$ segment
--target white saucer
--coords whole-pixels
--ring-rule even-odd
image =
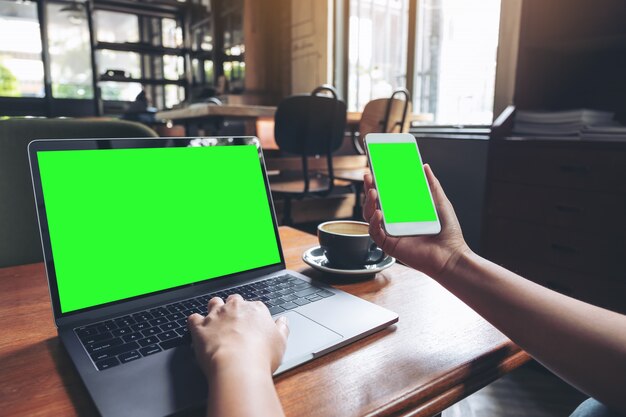
[[[335,274],[350,275],[368,275],[376,273],[385,269],[393,265],[396,260],[387,254],[380,262],[369,265],[364,265],[360,268],[356,269],[339,269],[328,266],[329,263],[323,251],[320,246],[316,246],[304,252],[302,256],[303,261],[314,268],[322,271]]]

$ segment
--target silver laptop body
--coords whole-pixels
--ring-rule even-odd
[[[59,335],[100,413],[104,416],[153,416],[168,415],[206,405],[207,383],[194,358],[185,324],[186,314],[200,311],[210,297],[246,292],[248,299],[259,299],[267,304],[275,319],[282,315],[288,315],[290,331],[287,349],[278,374],[382,329],[398,320],[395,313],[286,269],[262,153],[257,139],[250,137],[211,138],[36,140],[29,144],[29,157],[45,262],[55,321]],[[187,260],[185,250],[172,249],[150,258],[150,247],[159,250],[174,237],[186,238],[185,232],[177,236],[176,222],[193,215],[196,227],[212,231],[224,217],[211,210],[229,212],[243,207],[242,213],[255,213],[266,227],[261,233],[272,256],[251,263],[245,235],[237,246],[217,247],[217,251],[242,261],[229,262],[223,275],[215,271],[216,260],[207,254],[206,271],[187,272],[189,263],[203,267],[195,255]],[[132,232],[128,226],[112,233],[118,244],[107,246],[105,236],[120,221],[128,221],[127,213],[148,213],[159,221],[154,227],[170,230],[168,242],[158,242],[159,233],[143,236]],[[179,211],[154,214],[155,207],[146,199],[116,210],[117,189],[124,204],[133,199],[128,184],[138,180],[137,193],[154,188],[156,198],[168,204],[175,199],[182,202]],[[173,262],[178,262],[183,276],[152,281],[151,277],[119,277],[129,270],[154,270],[155,277]],[[199,193],[209,193],[214,203],[204,207],[191,206],[186,195],[167,195],[179,192],[177,182]],[[254,192],[237,192],[237,207],[217,204],[233,198],[215,194],[215,189],[238,189],[238,181],[257,184]],[[222,161],[232,157],[235,163],[223,164],[219,175],[189,177],[183,173],[201,172],[210,161]],[[292,301],[274,304],[262,292],[278,288]],[[135,252],[127,258],[127,250],[117,255],[115,251],[133,239]],[[137,264],[116,270],[118,258],[135,259]],[[245,158],[246,176],[238,179],[234,170]],[[143,216],[132,218],[129,224],[142,226]],[[245,210],[247,195],[257,195]],[[218,159],[211,152],[223,152]]]

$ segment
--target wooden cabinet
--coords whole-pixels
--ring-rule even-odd
[[[626,313],[626,143],[601,143],[495,139],[491,143],[483,250],[486,257],[536,282],[577,298]]]
[[[481,250],[486,257],[534,281],[591,303],[626,312],[626,142],[586,142],[578,140],[539,140],[529,137],[516,140],[510,138],[515,110],[554,111],[585,108],[614,112],[617,120],[626,124],[626,76],[626,3],[622,0],[524,0],[521,4],[513,105],[505,110],[494,123],[489,147],[486,203]]]

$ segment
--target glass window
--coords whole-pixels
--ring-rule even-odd
[[[138,15],[100,10],[94,11],[94,22],[96,33],[96,40],[100,42],[121,43],[129,42],[136,43],[140,41],[139,30],[139,20]]]
[[[52,84],[52,95],[56,98],[93,98],[92,75],[90,52],[90,41],[86,10],[82,3],[48,3],[47,7],[48,17],[48,38]]]
[[[140,54],[132,52],[127,52],[108,50],[97,50],[96,55],[97,66],[101,75],[109,71],[120,71],[124,73],[124,76],[134,78],[141,78]]]
[[[137,96],[142,90],[142,85],[138,83],[118,82],[107,81],[105,82],[100,82],[99,84],[102,100],[126,101],[134,101]]]
[[[414,93],[414,108],[416,112],[431,114],[436,124],[490,124],[492,119],[495,79],[496,59],[499,25],[500,0],[420,0],[418,14]]]
[[[36,3],[32,2],[20,2],[0,0],[0,96],[25,97],[44,97],[44,72],[42,58],[42,45]]]
[[[204,62],[204,63],[205,80],[207,84],[213,84],[214,82],[214,65],[213,61],[207,61],[209,60],[205,61]]]
[[[201,82],[202,78],[200,71],[200,62],[199,60],[195,58],[191,60],[191,62],[192,80],[194,84],[196,84]]]
[[[165,85],[165,107],[170,108],[185,100],[184,88],[176,85]]]
[[[180,27],[175,19],[167,18],[162,18],[162,44],[164,47],[177,48],[182,46],[183,42],[183,38],[182,27]]]
[[[184,58],[181,56],[164,55],[163,58],[163,67],[164,75],[165,79],[172,80],[176,80],[180,79],[184,77]]]
[[[244,44],[243,35],[243,17],[242,13],[243,7],[243,0],[231,0],[228,2],[228,6],[221,16],[224,30],[224,48],[228,49],[234,46],[240,46]]]
[[[348,107],[351,111],[362,110],[366,103],[373,99],[391,96],[394,90],[406,86],[408,26],[408,0],[350,0],[349,37]]]
[[[231,92],[237,93],[242,91],[244,87],[245,69],[245,63],[236,61],[228,62],[224,62],[224,74],[229,81],[230,87]]]
[[[191,46],[192,50],[197,51],[213,51],[213,39],[212,35],[213,31],[212,26],[211,19],[203,19],[198,21],[192,22],[191,27]]]

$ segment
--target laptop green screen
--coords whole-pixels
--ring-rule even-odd
[[[55,151],[39,151],[37,155],[61,309],[65,313],[218,277],[279,263],[281,257],[256,145],[175,148],[119,149]]]

